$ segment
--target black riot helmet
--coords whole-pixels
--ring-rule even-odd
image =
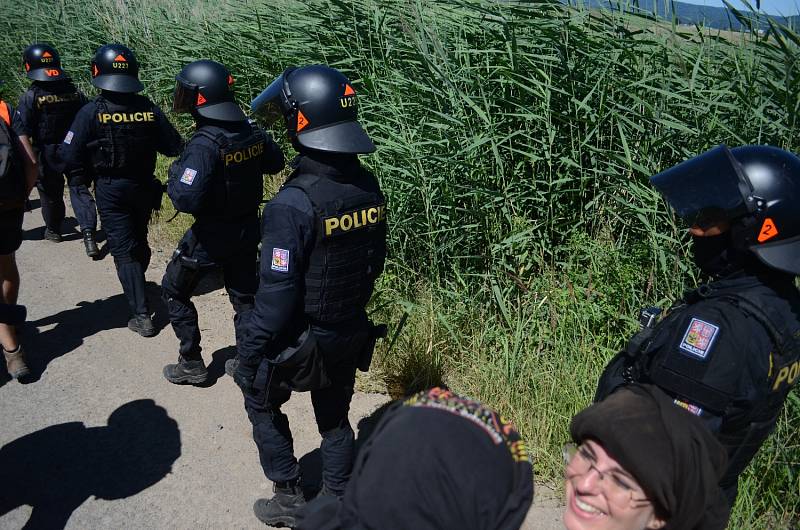
[[[96,51],[91,63],[92,85],[103,90],[120,93],[134,93],[143,90],[143,86],[138,77],[139,65],[134,53],[128,48],[120,44],[108,44],[101,47]]]
[[[323,64],[287,69],[266,88],[251,104],[251,110],[271,121],[280,116],[285,117],[289,138],[303,147],[323,152],[356,154],[375,152],[375,146],[357,120],[357,96],[349,80],[340,72]]]
[[[23,59],[26,75],[29,79],[37,81],[61,81],[70,79],[61,66],[60,57],[57,51],[51,45],[40,43],[36,43],[27,47],[23,52]]]
[[[726,221],[731,223],[731,242],[735,248],[752,252],[768,267],[800,276],[800,157],[776,147],[753,145],[730,149],[722,145],[651,177],[651,182],[686,223],[703,227],[717,221]]]
[[[184,67],[176,77],[176,84],[173,100],[173,110],[177,112],[197,112],[200,116],[216,120],[229,121],[243,121],[247,118],[235,101],[232,87],[234,79],[228,69],[223,65],[217,62],[209,60],[200,60],[191,63]]]

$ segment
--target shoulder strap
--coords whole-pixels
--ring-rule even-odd
[[[194,133],[194,136],[198,136],[206,138],[210,140],[223,150],[228,147],[229,141],[227,137],[220,128],[208,126],[203,126]]]

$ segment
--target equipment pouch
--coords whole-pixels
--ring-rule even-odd
[[[275,358],[269,361],[275,365],[275,379],[279,388],[292,391],[301,392],[323,389],[329,387],[332,383],[327,374],[325,367],[323,354],[318,345],[316,337],[310,327],[307,327],[294,344],[281,351]]]
[[[168,273],[174,269],[173,283],[177,292],[186,295],[190,294],[194,287],[194,284],[199,272],[200,267],[197,259],[186,255],[181,247],[173,251],[172,260],[175,266],[168,268]]]
[[[384,324],[376,325],[369,321],[369,334],[363,349],[358,355],[357,360],[357,369],[365,373],[369,370],[373,356],[375,347],[378,339],[384,339],[387,335],[387,326]]]

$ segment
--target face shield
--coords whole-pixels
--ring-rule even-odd
[[[255,116],[270,126],[284,116],[284,109],[288,109],[292,107],[290,99],[291,95],[287,80],[288,75],[296,68],[289,68],[279,76],[251,102],[251,112]]]
[[[721,145],[702,154],[666,170],[650,178],[652,185],[659,191],[681,219],[689,226],[707,227],[719,221],[731,220],[756,210],[757,202],[750,182],[739,163],[726,146]]]
[[[191,112],[195,105],[197,96],[198,89],[197,85],[176,79],[176,84],[173,95],[173,111],[177,113],[187,113]]]

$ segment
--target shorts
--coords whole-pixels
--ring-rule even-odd
[[[17,210],[9,210],[0,212],[0,255],[8,255],[13,253],[20,248],[23,236],[22,228],[24,213],[22,208]]]

